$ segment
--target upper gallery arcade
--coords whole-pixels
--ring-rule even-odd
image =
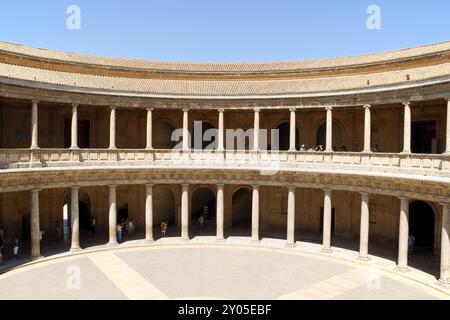
[[[203,197],[214,201],[216,236],[223,239],[224,229],[233,227],[233,215],[247,216],[252,238],[257,241],[263,228],[286,228],[287,242],[292,245],[301,232],[321,233],[325,251],[330,249],[333,233],[350,238],[356,237],[360,244],[360,256],[366,259],[369,241],[395,243],[399,268],[407,268],[407,242],[409,222],[408,212],[417,200],[433,208],[432,249],[440,257],[441,281],[450,283],[450,244],[448,234],[450,227],[450,42],[409,49],[359,56],[302,61],[247,63],[199,63],[152,61],[103,57],[47,50],[0,42],[0,225],[4,225],[6,237],[23,234],[25,223],[30,225],[32,255],[39,256],[39,230],[43,229],[48,236],[59,237],[54,226],[60,222],[63,203],[78,199],[71,207],[73,247],[79,247],[79,211],[82,205],[113,241],[117,213],[122,204],[134,208],[138,226],[152,239],[151,227],[167,214],[172,217],[183,238],[188,238],[190,227]],[[202,122],[203,129],[216,128],[218,133],[215,150],[202,150],[189,139],[198,120]],[[252,135],[239,151],[228,146],[226,133],[227,129],[252,129]],[[268,146],[260,143],[263,130],[279,129],[279,152],[275,161],[266,151],[273,144],[269,137]],[[181,130],[182,148],[174,153],[172,135],[175,129]],[[208,188],[214,196],[198,196],[196,191]],[[136,188],[133,197],[123,187]],[[320,145],[325,151],[307,151]],[[153,186],[158,196],[153,203]],[[360,204],[346,206],[348,201]]]

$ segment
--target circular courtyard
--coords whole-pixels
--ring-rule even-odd
[[[123,248],[90,252],[43,261],[16,269],[0,276],[0,299],[159,299],[444,299],[449,297],[436,290],[400,276],[367,265],[289,250],[230,246],[200,245],[166,246]]]

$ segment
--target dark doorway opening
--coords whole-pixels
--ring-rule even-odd
[[[202,121],[195,121],[194,123],[194,127],[191,131],[191,145],[192,149],[202,150],[206,149],[210,144],[213,148],[212,149],[216,149],[217,147],[217,142],[215,139],[214,135],[207,137],[205,136],[205,132],[211,129],[216,129],[213,125],[208,122]],[[210,142],[205,138],[211,138]],[[201,131],[200,128],[200,123],[201,125]],[[211,149],[211,147],[207,148],[210,149]]]
[[[411,151],[414,153],[437,153],[436,127],[436,121],[412,121],[411,142]]]
[[[243,236],[251,234],[252,210],[252,190],[248,188],[244,187],[239,189],[233,194],[232,199],[232,227],[235,231],[233,233],[238,235]]]
[[[128,203],[127,203],[123,205],[118,209],[118,222],[122,222],[122,221],[127,219],[129,217],[128,208]]]
[[[90,146],[90,121],[88,120],[78,120],[78,147],[81,148],[89,148]],[[71,120],[69,119],[65,119],[64,124],[64,147],[68,149],[71,145]]]
[[[21,238],[23,241],[29,241],[31,238],[31,231],[30,218],[28,217],[22,217],[22,221],[21,230],[22,233]]]
[[[336,121],[333,121],[332,136],[332,146],[334,151],[352,151],[351,149],[344,145],[344,137],[343,132],[340,127]],[[326,146],[326,122],[325,122],[317,129],[316,138],[316,146],[321,145],[325,148]]]
[[[83,202],[79,201],[79,221],[80,229],[83,230],[90,230],[91,223],[90,218],[91,220],[90,213],[88,206]]]
[[[201,234],[216,234],[216,227],[215,223],[216,219],[216,197],[214,192],[210,188],[206,187],[201,187],[192,194],[191,215],[193,229],[202,230]],[[203,228],[202,228],[200,220],[202,214],[204,218],[203,223]]]
[[[432,207],[427,203],[422,201],[415,201],[410,204],[409,211],[409,233],[415,237],[415,246],[421,248],[427,248],[432,249],[434,246],[435,217],[434,211]]]
[[[324,209],[325,208],[321,207],[320,212],[320,233],[324,232],[323,231],[324,213]],[[332,212],[331,227],[331,234],[334,234],[335,226],[335,208],[332,208]]]
[[[279,150],[282,151],[286,151],[290,149],[290,123],[286,122],[281,124],[276,128],[279,132]],[[296,126],[296,150],[300,150],[300,131]],[[272,147],[274,145],[273,141],[272,143]]]

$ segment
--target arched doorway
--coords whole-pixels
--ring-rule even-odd
[[[216,231],[215,220],[216,222],[216,197],[215,193],[211,188],[207,187],[200,187],[194,191],[191,197],[191,224],[194,230],[198,230],[202,234],[211,234],[215,235]],[[203,228],[201,226],[199,219],[202,214],[205,218]]]
[[[419,248],[434,249],[435,225],[435,214],[433,208],[427,203],[423,201],[415,201],[410,204],[409,209],[409,234],[415,237],[415,247]]]
[[[286,151],[290,149],[290,123],[288,122],[284,122],[279,125],[276,129],[278,130],[279,134],[279,150],[282,151]],[[300,150],[300,131],[298,127],[296,127],[296,150]],[[274,144],[272,140],[272,142],[272,147]]]
[[[242,187],[237,190],[233,193],[232,200],[232,227],[234,235],[247,236],[251,235],[252,209],[252,190],[247,187]]]
[[[156,121],[153,125],[153,148],[158,149],[172,149],[176,145],[176,141],[171,141],[172,134],[175,130],[173,126],[168,122],[164,120],[159,120],[161,121]]]
[[[348,149],[348,147],[344,145],[343,132],[341,128],[337,122],[333,120],[332,146],[334,151],[347,151],[344,149]],[[325,149],[326,145],[326,122],[325,122],[321,124],[317,130],[316,137],[316,145],[322,145]]]
[[[176,213],[175,197],[173,192],[170,187],[166,186],[159,185],[154,188],[153,193],[154,204],[153,211],[154,213],[153,222],[155,226],[159,226],[162,221],[168,222],[168,232],[176,226]]]
[[[217,135],[217,131],[215,135],[210,135],[214,132],[209,131],[207,135],[204,133],[211,129],[217,129],[211,123],[201,120],[203,121],[195,121],[194,126],[190,133],[191,135],[191,148],[198,150],[203,150],[207,148],[210,149],[217,149],[217,142],[215,138]],[[206,139],[212,139],[209,141]]]

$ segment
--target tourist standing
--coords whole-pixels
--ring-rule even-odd
[[[17,237],[15,236],[13,240],[13,253],[15,258],[19,257],[18,256],[19,245],[19,241]]]
[[[122,224],[119,223],[117,226],[117,239],[118,243],[121,243],[122,239],[122,228],[123,228]]]
[[[91,220],[91,234],[94,235],[95,235],[96,229],[96,221],[94,217],[92,217]]]
[[[168,224],[164,221],[162,221],[160,225],[160,229],[162,237],[165,237],[166,236],[166,232],[168,227]]]
[[[200,224],[201,229],[203,229],[204,225],[204,221],[205,219],[203,214],[201,214],[198,220]]]

